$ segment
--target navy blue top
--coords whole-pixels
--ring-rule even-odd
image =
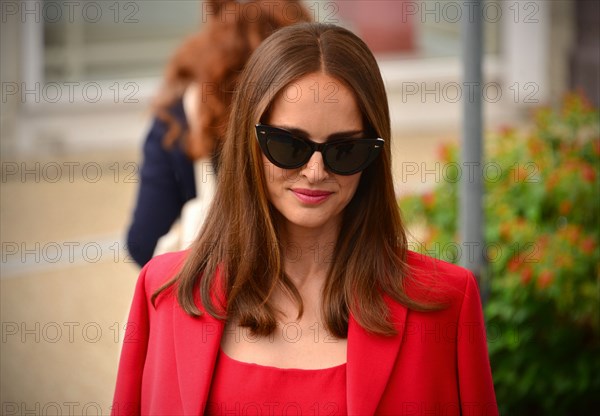
[[[162,121],[155,118],[144,143],[143,161],[140,171],[140,184],[132,220],[127,235],[127,244],[128,250],[135,262],[142,266],[152,258],[158,239],[169,231],[172,225],[180,215],[183,205],[189,200],[196,196],[193,162],[188,158],[179,145],[179,141],[170,149],[166,149],[161,145],[168,126]],[[182,101],[180,101],[170,110],[186,130],[187,124]]]

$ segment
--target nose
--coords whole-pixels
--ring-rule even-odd
[[[330,174],[325,167],[322,154],[320,151],[315,151],[312,155],[308,162],[301,168],[300,174],[306,177],[310,183],[317,183],[322,182],[329,178]]]

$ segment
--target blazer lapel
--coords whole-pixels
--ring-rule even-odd
[[[374,415],[378,404],[380,401],[394,365],[402,340],[407,311],[405,307],[384,296],[391,313],[398,332],[395,336],[389,337],[376,335],[366,332],[350,315],[348,333],[347,370],[347,407],[349,415]]]
[[[188,315],[177,305],[173,310],[173,323],[175,356],[177,369],[177,373],[182,405],[185,415],[201,415],[204,411],[219,350],[220,342],[224,327],[223,323],[205,312],[201,317],[195,318]]]

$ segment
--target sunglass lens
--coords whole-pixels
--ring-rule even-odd
[[[285,135],[271,134],[267,141],[268,150],[273,160],[279,164],[283,168],[293,168],[301,166],[310,158],[311,149],[306,143],[293,137]]]
[[[342,174],[353,174],[365,168],[378,154],[378,150],[371,141],[363,140],[353,140],[355,141],[342,142],[328,147],[325,156],[327,163],[334,172]]]

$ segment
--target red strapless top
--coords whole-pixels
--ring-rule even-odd
[[[205,416],[228,415],[301,415],[305,416],[342,415],[347,414],[346,399],[346,364],[324,369],[286,369],[243,362],[230,358],[220,349],[218,356],[205,412]]]

